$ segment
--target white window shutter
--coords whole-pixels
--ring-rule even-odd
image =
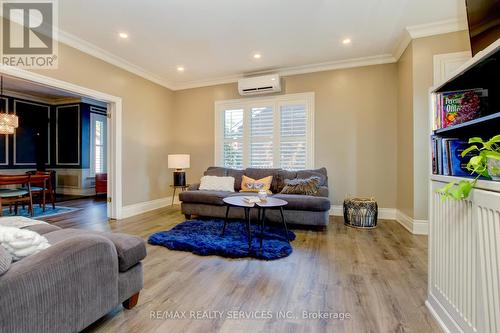
[[[284,169],[294,170],[301,169],[305,169],[307,165],[307,117],[306,106],[303,104],[299,104],[295,105],[281,105],[280,112],[280,167]]]
[[[215,160],[218,165],[240,169],[248,167],[263,168],[280,168],[294,170],[309,168],[313,168],[314,144],[314,93],[304,93],[300,94],[281,95],[273,97],[258,99],[254,98],[216,102],[216,137]]]
[[[244,109],[232,109],[224,111],[224,133],[223,156],[224,167],[243,169],[243,123]]]
[[[273,159],[274,154],[273,149],[273,129],[274,125],[273,120],[273,107],[253,107],[250,111],[250,166],[257,168],[273,168]]]

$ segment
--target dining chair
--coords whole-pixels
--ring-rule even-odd
[[[28,171],[27,174],[31,175],[31,190],[33,195],[37,200],[39,205],[45,213],[47,195],[48,193],[48,198],[52,204],[52,208],[55,209],[55,192],[52,185],[53,177],[53,172],[49,171]]]
[[[0,188],[0,216],[4,215],[3,214],[3,206],[8,204],[10,208],[13,203],[15,206],[15,213],[17,216],[18,210],[18,203],[23,203],[21,204],[27,203],[30,216],[34,215],[33,209],[33,205],[31,187],[31,175],[24,175],[0,175],[0,186],[9,186],[8,188],[4,187]]]

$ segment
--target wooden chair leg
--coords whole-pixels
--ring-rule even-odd
[[[55,205],[56,195],[55,190],[54,192],[52,189],[51,194],[52,208],[55,209]]]
[[[130,298],[126,300],[122,303],[123,307],[129,310],[136,306],[136,305],[138,302],[139,296],[139,292],[130,297]]]
[[[43,212],[45,212],[46,204],[46,192],[44,189],[42,192],[42,205],[43,209],[42,207]]]
[[[32,217],[34,216],[33,201],[31,189],[30,187],[29,192],[29,204],[30,216]]]

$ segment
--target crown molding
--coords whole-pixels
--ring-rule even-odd
[[[430,23],[426,24],[416,25],[406,27],[406,29],[412,39],[420,38],[430,36],[442,34],[459,31],[466,30],[467,28],[467,20],[464,18],[455,18],[452,19]]]
[[[146,70],[141,67],[131,63],[126,60],[111,53],[87,41],[59,29],[57,34],[59,42],[61,42],[67,45],[99,59],[123,69],[169,89],[172,89],[172,83],[156,75],[151,72]]]
[[[209,80],[191,81],[177,84],[172,87],[173,90],[182,90],[222,84],[234,83],[243,78],[257,75],[278,74],[281,76],[289,76],[324,71],[350,68],[384,64],[393,63],[397,60],[390,54],[379,55],[335,61],[298,66],[284,67],[271,70],[252,72],[241,75],[230,76]]]
[[[58,40],[63,43],[102,60],[153,82],[174,91],[224,84],[233,83],[244,77],[274,73],[284,76],[303,74],[331,70],[376,65],[385,64],[397,62],[402,54],[413,39],[459,31],[467,30],[467,22],[465,18],[457,18],[427,24],[415,25],[406,27],[397,45],[392,54],[384,54],[372,56],[348,59],[304,65],[277,68],[270,70],[221,77],[212,79],[183,82],[172,82],[128,61],[94,45],[87,41],[61,30],[58,31]]]
[[[406,27],[402,34],[400,39],[393,53],[393,57],[398,61],[401,56],[404,52],[413,39],[421,38],[426,37],[448,33],[466,30],[467,28],[467,22],[465,18],[457,18],[453,19],[430,23],[429,24],[415,25]]]
[[[401,37],[393,53],[393,56],[397,62],[402,55],[411,42],[412,38],[406,29],[403,32]]]

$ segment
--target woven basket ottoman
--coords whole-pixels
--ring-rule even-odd
[[[378,207],[377,203],[374,198],[349,198],[344,200],[343,208],[344,212],[344,224],[351,227],[367,229],[371,229],[377,226],[378,211]]]

